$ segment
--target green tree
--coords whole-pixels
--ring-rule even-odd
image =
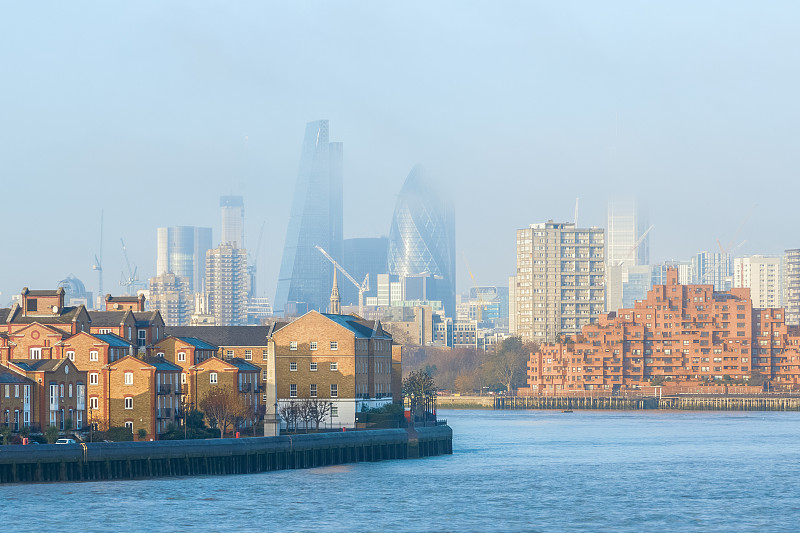
[[[49,444],[53,444],[58,439],[59,435],[59,428],[53,425],[49,425],[45,430],[44,434],[46,439]]]
[[[538,346],[534,343],[523,344],[521,337],[511,337],[504,340],[497,349],[496,353],[488,362],[488,368],[493,378],[509,392],[517,388],[525,386],[527,382],[527,366],[531,353],[538,350]]]
[[[147,430],[143,428],[139,428],[141,429],[138,429],[137,433],[139,440],[142,440],[146,438],[147,434]]]
[[[425,418],[426,413],[436,394],[436,387],[434,379],[427,373],[423,370],[418,370],[410,373],[403,381],[402,388],[403,396],[409,400],[412,415],[416,418],[420,417]]]
[[[10,427],[6,426],[5,426],[1,428],[0,429],[0,436],[2,436],[2,443],[3,445],[7,445],[9,444],[9,440],[12,434],[12,431]]]

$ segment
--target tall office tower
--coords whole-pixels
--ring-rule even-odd
[[[704,251],[699,253],[691,259],[692,283],[702,285],[713,285],[715,290],[719,292],[724,292],[730,290],[733,285],[733,279],[730,254],[724,253],[713,253]]]
[[[342,261],[343,202],[342,191],[342,143],[329,143],[328,120],[307,123],[292,207],[287,232],[274,305],[275,314],[284,314],[289,309],[307,309],[327,310],[334,266],[314,247],[319,246],[326,250],[335,260]]]
[[[734,258],[733,288],[749,288],[753,307],[760,309],[781,308],[781,259],[777,257],[766,257],[757,255],[748,257]]]
[[[783,284],[783,307],[785,307],[786,321],[787,325],[794,326],[800,326],[800,249],[789,249],[784,251],[782,272]]]
[[[509,305],[509,335],[517,335],[517,324],[516,326],[517,315],[516,280],[516,276],[509,276],[508,281]]]
[[[517,334],[525,341],[554,342],[558,334],[579,334],[581,327],[594,321],[604,308],[604,230],[600,228],[576,228],[574,223],[555,223],[551,221],[546,223],[532,224],[529,228],[517,230],[517,264],[516,285],[514,289],[516,317],[514,321]]]
[[[245,249],[225,244],[207,252],[206,273],[206,288],[208,311],[214,318],[216,326],[247,325],[249,278],[247,268],[247,255]]]
[[[641,267],[649,264],[649,240],[646,214],[632,201],[613,200],[608,204],[608,229],[606,255],[606,311],[615,311],[623,307],[626,301],[631,302],[642,297],[641,290],[642,283],[650,284],[650,280],[644,280],[646,273]],[[625,288],[630,283],[627,291],[631,293],[626,299]],[[634,275],[634,280],[628,279],[631,271]]]
[[[151,310],[159,310],[166,326],[181,326],[189,324],[193,308],[194,298],[187,279],[172,273],[163,273],[149,279],[149,301]]]
[[[211,228],[180,226],[178,227],[163,227],[157,229],[157,276],[166,273],[172,273],[188,281],[190,291],[195,292],[200,291],[205,277],[206,253],[212,246],[212,232]]]
[[[401,277],[427,274],[436,280],[436,294],[428,294],[428,300],[441,300],[447,316],[455,317],[455,234],[454,211],[451,203],[442,200],[425,177],[423,169],[420,165],[416,165],[409,174],[398,196],[390,229],[388,259],[389,273]]]
[[[229,244],[235,247],[244,247],[244,212],[243,197],[239,196],[221,196],[220,203],[222,217],[221,234],[221,239],[220,244]]]
[[[377,276],[388,272],[387,260],[388,246],[388,238],[384,237],[377,238],[353,238],[344,240],[342,267],[361,284],[366,275],[369,274],[369,291],[365,292],[365,297],[377,296]],[[339,287],[342,305],[354,305],[358,303],[358,289],[349,281],[341,277]]]
[[[692,270],[692,261],[668,261],[661,264],[655,265],[651,267],[651,285],[662,285],[667,283],[667,275],[670,268],[678,269],[679,283],[683,285],[692,284],[694,278]]]

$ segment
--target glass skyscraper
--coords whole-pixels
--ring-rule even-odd
[[[388,260],[389,273],[400,277],[426,275],[431,275],[436,294],[427,294],[428,300],[441,300],[448,316],[455,317],[455,235],[454,212],[452,204],[443,201],[426,178],[422,166],[416,165],[409,174],[398,196],[390,229]]]
[[[221,196],[220,201],[222,219],[220,244],[229,244],[236,248],[243,248],[244,208],[242,196]]]
[[[290,301],[305,305],[289,305],[288,308],[302,308],[326,310],[329,303],[333,273],[333,266],[314,246],[322,246],[335,260],[342,261],[343,233],[342,150],[342,143],[329,143],[329,127],[327,119],[307,123],[292,207],[287,232],[274,305],[275,314],[284,314]]]
[[[205,277],[206,253],[212,246],[212,232],[211,228],[179,226],[157,228],[157,276],[167,273],[172,273],[189,281],[189,291],[196,292],[201,291],[203,281]]]

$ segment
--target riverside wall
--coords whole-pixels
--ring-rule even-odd
[[[348,463],[414,458],[452,454],[452,429],[447,426],[405,428],[234,439],[108,443],[91,443],[70,445],[0,446],[0,483],[96,481],[178,476],[243,474],[280,470],[308,468]]]
[[[800,397],[772,396],[710,396],[688,395],[686,396],[638,397],[610,396],[588,397],[556,396],[518,396],[496,397],[493,401],[493,409],[557,409],[561,410],[584,409],[653,409],[698,410],[747,411],[800,411]]]

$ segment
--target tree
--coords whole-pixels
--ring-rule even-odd
[[[147,430],[143,428],[141,428],[137,430],[138,439],[140,440],[140,441],[146,438],[147,434]]]
[[[436,386],[432,377],[423,370],[412,371],[404,380],[402,388],[404,398],[408,398],[410,403],[411,412],[414,417],[426,418],[426,414],[432,409],[429,409],[436,394]]]
[[[320,423],[324,422],[330,412],[332,406],[331,402],[312,398],[304,401],[307,419],[314,424],[314,429],[319,429]]]
[[[49,425],[45,430],[44,434],[46,439],[49,444],[53,444],[58,439],[59,433],[59,428],[53,425]]]
[[[301,417],[299,406],[294,400],[280,405],[278,411],[279,416],[287,423],[287,431],[292,428],[297,432],[297,422]]]
[[[223,438],[229,427],[235,425],[236,421],[246,416],[246,412],[248,407],[236,389],[232,387],[223,387],[219,386],[211,389],[198,404],[200,408],[205,414],[209,421],[219,429],[220,433],[220,438]]]
[[[2,436],[2,443],[3,445],[7,445],[9,444],[9,440],[12,434],[12,431],[10,427],[6,426],[5,426],[1,428],[0,429],[0,436]]]

